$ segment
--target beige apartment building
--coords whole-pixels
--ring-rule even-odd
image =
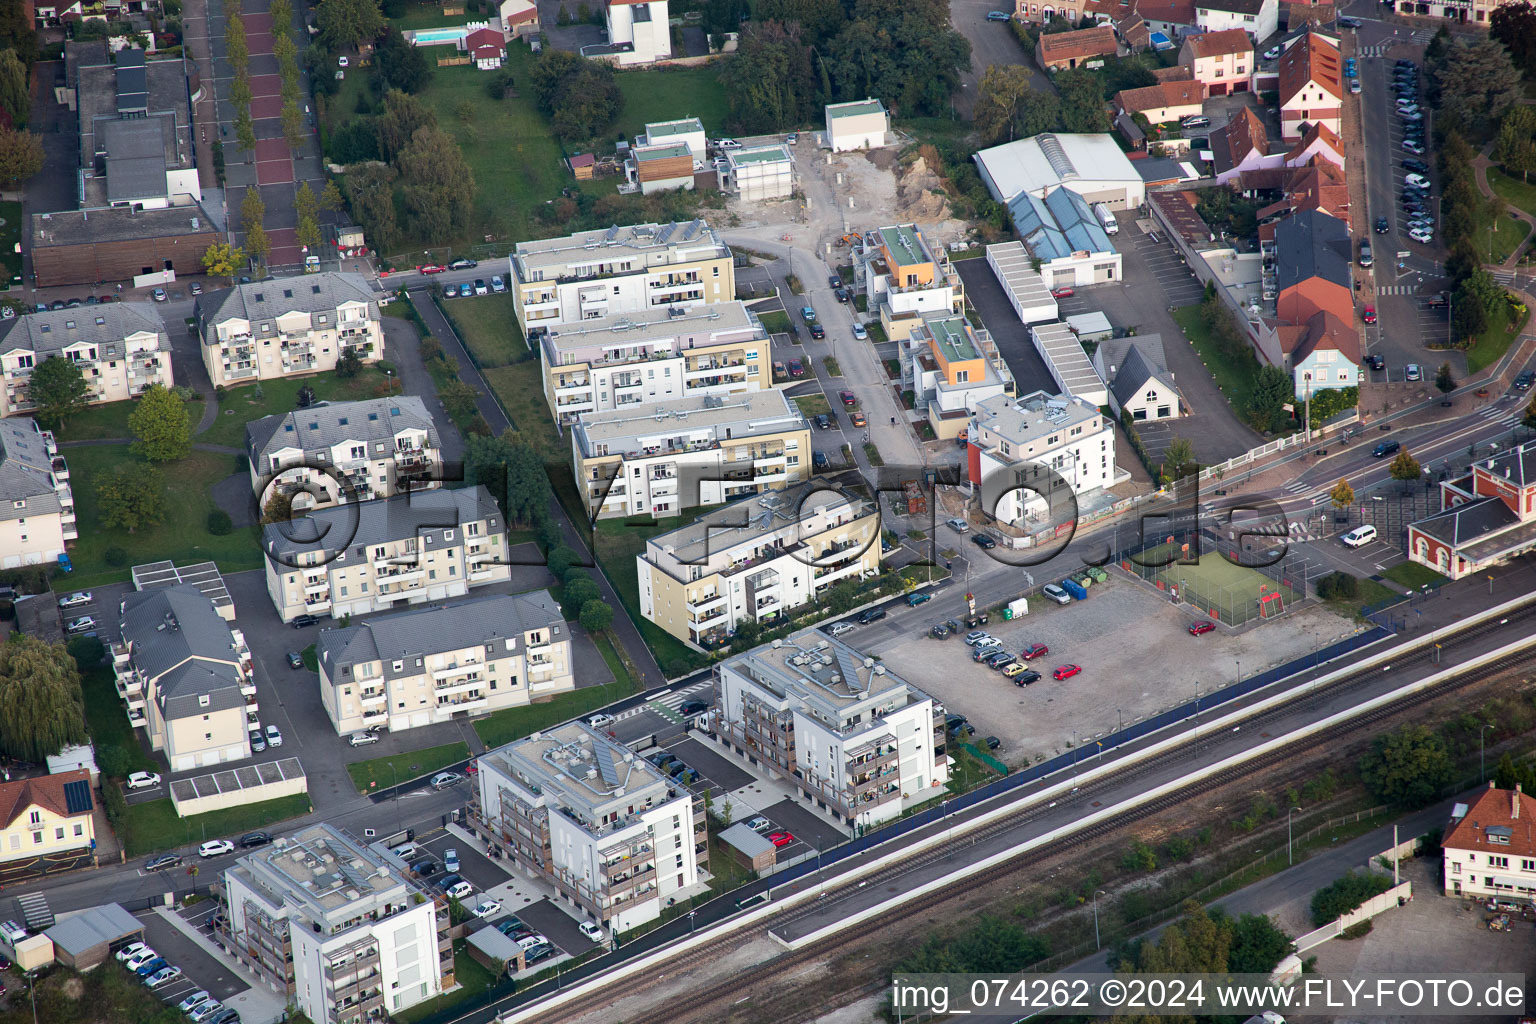
[[[232,629],[196,585],[185,585],[128,593],[120,606],[121,640],[110,645],[117,689],[126,704],[131,724],[146,729],[152,750],[163,751],[173,772],[250,758],[250,732],[260,729],[252,658],[241,632]]]
[[[376,294],[360,274],[327,272],[297,277],[254,282],[199,298],[194,313],[204,363],[215,386],[234,386],[262,379],[305,375],[334,369],[343,352],[352,349],[365,364],[379,361],[383,356],[384,340]]]
[[[39,430],[34,419],[18,416],[0,420],[0,568],[8,569],[54,561],[65,552],[66,542],[77,538],[76,519],[66,459],[59,455],[52,433]]]
[[[856,493],[811,481],[787,490],[743,499],[703,515],[689,525],[648,539],[645,551],[637,556],[638,583],[642,615],[678,638],[701,647],[716,646],[739,620],[750,617],[766,625],[815,600],[838,581],[876,574],[880,566],[880,517],[875,503]]]
[[[756,316],[739,300],[688,309],[655,309],[563,326],[541,334],[536,341],[543,365],[543,383],[546,400],[557,423],[568,424],[587,413],[634,408],[686,397],[735,395],[772,388],[770,338]]]
[[[466,717],[476,717],[575,688],[569,634],[558,606],[547,590],[519,595],[496,595],[373,618],[355,626],[321,631],[318,649],[321,701],[340,735],[371,729],[403,730]]]
[[[683,309],[735,300],[734,263],[730,250],[702,219],[690,223],[644,224],[580,232],[567,237],[521,242],[509,258],[510,280],[518,323],[531,344],[539,328],[553,329],[576,322],[661,309]]]
[[[260,502],[271,484],[295,496],[295,505],[301,508],[388,497],[404,489],[425,490],[441,485],[442,457],[438,433],[424,402],[417,396],[404,395],[353,402],[324,403],[248,423],[246,447],[253,490]]]
[[[503,516],[488,490],[483,485],[455,490],[441,489],[313,510],[289,523],[266,525],[263,537],[268,592],[284,622],[300,615],[358,615],[465,595],[471,587],[510,580]]]
[[[0,392],[0,417],[35,411],[36,407],[27,390],[31,372],[45,360],[56,357],[68,359],[80,369],[88,388],[88,399],[92,405],[135,398],[156,383],[170,388],[174,383],[169,340],[161,320],[148,303],[107,303],[31,314],[0,321],[0,374],[4,385]]]
[[[593,518],[641,515],[665,517],[690,507],[719,504],[768,490],[780,490],[811,478],[810,424],[782,391],[772,389],[743,395],[690,397],[629,409],[587,413],[571,428],[574,474],[586,492],[588,514]]]

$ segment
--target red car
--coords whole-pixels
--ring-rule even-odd
[[[1365,306],[1362,317],[1364,323],[1369,324],[1374,324],[1377,320],[1377,314],[1374,306]]]
[[[1020,652],[1020,658],[1024,660],[1029,660],[1049,653],[1048,647],[1043,644],[1035,643],[1027,646]]]
[[[1082,669],[1081,665],[1071,664],[1066,664],[1056,668],[1053,673],[1053,678],[1058,681],[1061,681],[1072,677],[1080,673]]]
[[[433,265],[429,264],[419,268],[419,272],[424,275],[440,274],[446,272],[448,268],[441,265]]]
[[[1060,299],[1075,296],[1075,288],[1068,286],[1063,287],[1053,288],[1051,292],[1052,297]]]
[[[774,832],[767,836],[769,842],[777,848],[786,846],[795,841],[793,834],[788,832]]]
[[[1192,624],[1188,627],[1188,631],[1191,635],[1198,636],[1213,631],[1215,627],[1214,623],[1208,620],[1201,620]]]
[[[470,760],[466,767],[466,774],[473,776],[478,775],[478,765],[477,760]]]
[[[846,408],[852,408],[856,403],[856,397],[853,392],[847,390],[839,391],[839,397]]]

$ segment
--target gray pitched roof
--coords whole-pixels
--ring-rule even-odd
[[[123,938],[142,934],[145,925],[118,904],[110,903],[91,908],[60,921],[44,932],[56,946],[75,956],[85,953],[95,946],[108,944]]]
[[[1019,194],[1008,206],[1018,232],[1033,256],[1045,261],[1069,257],[1078,250],[1097,253],[1114,252],[1113,245],[1088,204],[1076,191],[1060,186],[1042,199],[1026,192]]]
[[[1133,346],[1127,350],[1111,383],[1111,389],[1122,409],[1139,394],[1149,381],[1155,379],[1170,389],[1176,389],[1172,378],[1138,347]]]
[[[28,417],[0,418],[0,520],[58,513],[62,507],[57,497],[51,472],[52,461],[34,421]],[[19,509],[14,506],[16,501],[26,501],[25,507]]]
[[[1490,459],[1479,460],[1478,466],[1494,476],[1510,480],[1515,486],[1524,487],[1536,484],[1536,441],[1529,441],[1516,448],[1507,449]]]
[[[61,352],[65,347],[82,342],[97,345],[100,358],[110,360],[126,358],[123,339],[133,334],[150,333],[157,335],[162,349],[169,351],[168,337],[163,324],[148,303],[111,303],[29,314],[0,322],[0,354],[23,349],[44,357]]]
[[[456,546],[461,540],[446,541],[442,533],[463,523],[486,520],[489,532],[502,532],[501,513],[489,491],[481,484],[468,488],[405,493],[386,498],[319,509],[287,524],[270,524],[263,529],[262,547],[269,555],[292,559],[303,553],[318,553],[323,561],[334,558],[340,550],[360,557],[367,546],[418,536],[423,551]]]
[[[295,312],[312,314],[333,312],[343,302],[369,302],[372,315],[377,316],[376,295],[361,275],[353,273],[324,272],[298,277],[266,280],[239,285],[232,289],[202,296],[197,302],[194,314],[205,340],[209,335],[211,326],[233,319],[243,319],[255,325]]]
[[[1348,227],[1340,220],[1316,210],[1308,210],[1288,217],[1277,226],[1275,234],[1277,253],[1277,281],[1280,292],[1311,278],[1321,278],[1346,288],[1351,288],[1351,245]]]
[[[233,635],[227,623],[217,614],[211,601],[193,584],[129,594],[123,599],[121,629],[123,638],[130,644],[132,661],[147,678],[158,679],[157,688],[166,718],[171,719],[243,705]],[[210,705],[200,705],[198,697],[210,696]]]
[[[307,452],[326,450],[343,441],[357,441],[366,443],[390,441],[401,430],[422,429],[427,431],[429,447],[440,447],[438,435],[430,415],[419,396],[401,396],[350,402],[324,403],[248,423],[246,451],[260,473],[266,471],[265,457],[278,450],[297,449]]]
[[[1519,520],[1504,502],[1495,496],[1461,503],[1425,519],[1414,522],[1412,528],[1454,547],[1461,547],[1483,539],[1519,524]]]
[[[358,626],[321,631],[317,652],[333,678],[350,678],[350,666],[374,661],[422,657],[513,638],[536,628],[554,628],[564,621],[559,608],[547,590],[524,594],[489,596],[445,606],[425,607],[369,619]],[[385,676],[417,674],[417,668],[411,663],[400,673],[386,671]]]

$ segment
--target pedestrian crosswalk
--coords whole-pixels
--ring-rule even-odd
[[[1308,522],[1293,521],[1288,524],[1290,542],[1295,543],[1305,542],[1317,539]]]
[[[1309,489],[1309,485],[1301,481],[1293,481],[1286,484],[1282,489],[1282,493],[1289,495],[1294,495],[1299,494]]]
[[[700,692],[710,689],[711,683],[702,682],[663,695],[653,699],[645,704],[627,709],[614,716],[616,720],[623,720],[634,717],[647,711],[653,711],[675,724],[682,724],[684,719],[679,710],[682,704],[692,699],[701,699]]]
[[[1523,412],[1520,408],[1508,409],[1497,406],[1489,406],[1479,410],[1478,416],[1484,420],[1495,421],[1499,424],[1511,426],[1523,418]]]
[[[1393,42],[1382,42],[1384,43],[1373,44],[1362,46],[1357,50],[1357,56],[1363,58],[1368,58],[1385,56],[1387,52],[1392,48]]]
[[[1398,295],[1408,295],[1415,294],[1417,290],[1417,285],[1408,285],[1399,284],[1395,285],[1387,285],[1381,286],[1376,289],[1377,294],[1385,296]]]

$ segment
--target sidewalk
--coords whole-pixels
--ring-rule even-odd
[[[217,946],[199,929],[193,927],[174,911],[163,907],[155,907],[156,914],[222,964],[227,967],[250,987],[245,991],[222,1001],[224,1005],[238,1011],[243,1024],[275,1024],[286,1017],[287,1000],[275,992],[268,983],[255,976],[246,966]]]

